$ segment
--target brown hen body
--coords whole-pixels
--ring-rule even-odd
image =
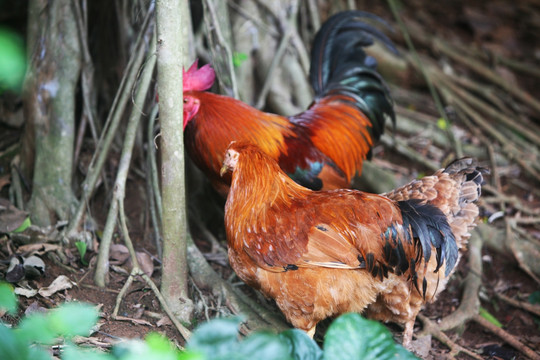
[[[482,171],[467,159],[460,160],[431,176],[415,181],[383,196],[352,190],[312,191],[295,183],[279,168],[278,164],[256,147],[246,142],[231,143],[223,165],[233,170],[231,190],[227,201],[225,218],[231,266],[242,280],[275,301],[291,324],[312,334],[318,321],[347,312],[360,312],[373,319],[405,324],[404,345],[411,341],[415,318],[424,303],[432,301],[444,289],[474,226],[478,211],[475,202],[480,194]]]

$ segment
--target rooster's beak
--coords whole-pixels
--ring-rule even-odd
[[[223,164],[220,170],[220,176],[223,177],[223,174],[228,170],[228,166],[225,164]]]

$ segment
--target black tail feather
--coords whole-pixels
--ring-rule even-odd
[[[448,276],[456,264],[458,257],[458,249],[456,241],[449,224],[444,214],[436,207],[430,204],[424,203],[416,199],[397,202],[401,211],[403,220],[403,227],[411,229],[412,237],[420,243],[424,258],[427,264],[431,256],[431,247],[433,246],[436,250],[437,267],[434,271],[438,271],[441,266],[445,263],[445,276]]]
[[[389,38],[376,28],[359,20],[359,18],[365,18],[373,20],[390,29],[389,25],[382,19],[375,15],[359,11],[345,11],[334,15],[325,22],[315,37],[312,49],[310,79],[316,98],[337,94],[345,95],[352,98],[355,106],[359,108],[370,120],[373,126],[372,133],[374,139],[378,139],[384,130],[385,117],[390,117],[395,124],[395,115],[393,109],[393,102],[390,96],[389,91],[381,76],[376,72],[376,61],[365,53],[363,48],[372,45],[375,39],[381,42],[393,52],[397,54],[396,49]]]

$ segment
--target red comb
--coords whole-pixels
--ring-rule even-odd
[[[183,90],[186,91],[194,90],[197,91],[203,91],[209,89],[213,85],[215,78],[215,72],[209,64],[203,66],[199,69],[197,69],[198,63],[198,58],[190,67],[187,72],[183,69]]]

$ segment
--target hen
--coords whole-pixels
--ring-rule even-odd
[[[423,304],[434,300],[444,288],[465,247],[478,214],[476,202],[480,195],[483,169],[476,167],[473,160],[469,158],[458,160],[431,176],[424,177],[383,196],[347,189],[324,191],[312,191],[293,182],[280,168],[276,162],[257,147],[246,142],[232,142],[227,151],[221,172],[232,170],[232,182],[225,209],[225,221],[231,266],[242,280],[275,301],[292,325],[313,335],[318,321],[347,312],[359,312],[378,320],[404,324],[403,344],[408,346],[412,338],[414,321]]]
[[[396,51],[391,42],[386,36],[368,24],[361,22],[358,18],[368,18],[385,24],[382,19],[368,13],[357,11],[348,11],[334,15],[326,21],[316,35],[311,51],[310,81],[315,93],[313,102],[307,110],[294,116],[286,117],[260,111],[238,100],[204,91],[211,87],[215,78],[214,70],[207,64],[198,70],[196,61],[183,76],[184,86],[184,113],[185,145],[190,156],[201,170],[208,176],[213,185],[222,195],[226,195],[230,184],[230,176],[220,177],[219,172],[225,151],[230,142],[236,140],[249,140],[257,145],[280,164],[283,170],[297,182],[314,190],[349,187],[352,178],[361,172],[362,163],[370,154],[371,148],[383,131],[386,117],[394,120],[393,103],[383,79],[376,71],[375,59],[366,55],[363,48],[372,44],[375,37],[392,50]]]

